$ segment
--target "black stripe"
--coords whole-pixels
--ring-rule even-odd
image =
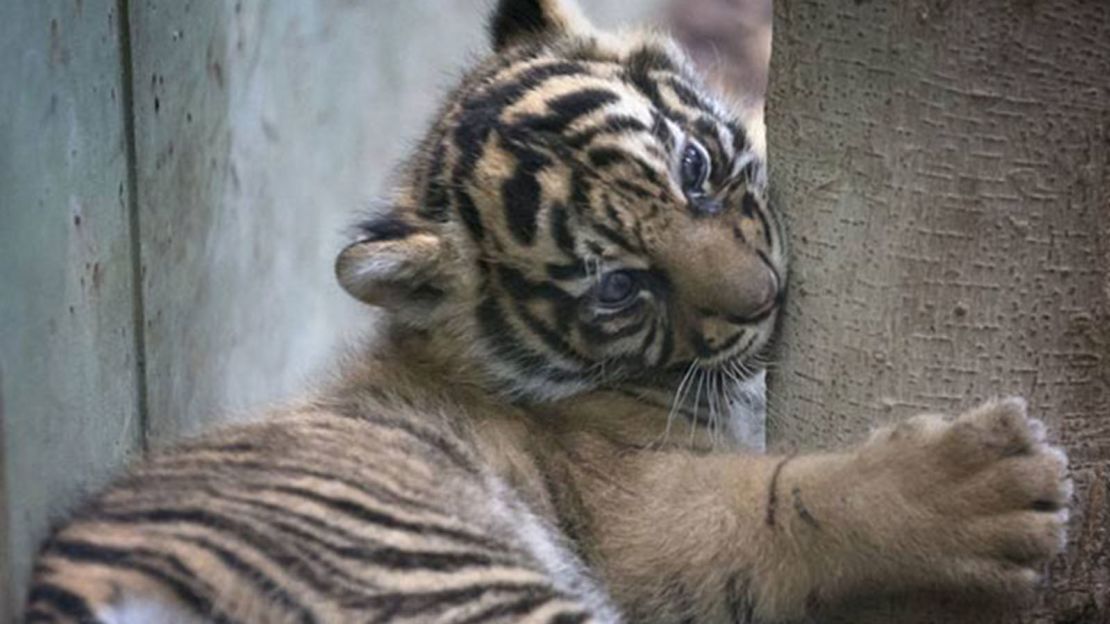
[[[716,352],[719,353],[727,351],[733,347],[742,339],[746,332],[742,331],[738,332],[726,341],[716,348]]]
[[[372,540],[367,536],[354,534],[341,527],[326,522],[319,517],[301,513],[290,507],[272,504],[259,499],[232,494],[224,487],[217,489],[206,478],[193,475],[179,480],[185,482],[173,484],[174,494],[183,489],[206,494],[214,502],[227,503],[232,509],[237,505],[247,509],[235,509],[234,516],[255,518],[258,526],[270,526],[297,539],[285,542],[295,546],[305,542],[311,542],[321,547],[337,553],[348,547],[328,540],[332,537],[343,540],[348,544],[355,543],[364,544]],[[159,505],[175,499],[172,494],[119,501],[118,506],[111,501],[99,501],[100,509],[118,512],[135,511],[138,504],[149,505]],[[249,491],[274,491],[268,484],[254,482],[236,483]],[[341,573],[328,562],[313,558],[315,550],[304,554],[320,565],[333,568],[329,572]],[[312,528],[315,533],[285,521],[286,519],[302,523]],[[158,484],[172,479],[161,478]]]
[[[584,338],[599,345],[606,345],[631,336],[643,331],[645,322],[640,320],[613,332],[606,331],[594,325],[583,324],[581,327]],[[639,346],[638,358],[634,363],[636,368],[642,368],[644,360],[642,354],[647,342],[646,337]],[[616,370],[617,366],[611,366],[611,361],[607,359],[606,370],[610,372]]]
[[[620,213],[616,209],[609,194],[605,194],[603,201],[603,207],[606,215],[612,223],[612,226],[618,228],[623,228],[625,224],[624,223]]]
[[[561,251],[570,256],[576,257],[575,240],[568,223],[569,217],[566,206],[562,204],[554,204],[550,211],[551,231],[556,243]]]
[[[299,572],[297,578],[306,582],[322,593],[326,593],[332,585],[314,574],[307,574],[301,558],[289,552],[285,545],[258,532],[256,527],[251,527],[230,518],[218,515],[208,510],[192,509],[161,509],[126,512],[114,512],[99,508],[88,515],[92,521],[131,524],[172,524],[179,523],[196,525],[230,537],[275,563],[277,567],[290,573]],[[309,609],[300,603],[268,576],[230,551],[206,539],[175,533],[174,540],[192,544],[217,556],[225,566],[248,579],[266,596],[279,600],[283,607],[299,614],[299,620],[305,624],[317,621]],[[130,551],[118,551],[125,554]]]
[[[314,470],[297,465],[290,465],[268,459],[268,461],[239,460],[235,458],[221,458],[210,463],[211,467],[236,469],[237,474],[233,477],[235,481],[249,487],[252,483],[244,478],[243,471],[257,471],[264,477],[278,476],[282,477],[301,478],[306,477],[343,485],[380,502],[400,505],[423,511],[441,513],[442,509],[427,502],[392,491],[379,484],[345,478],[337,474]],[[181,474],[183,468],[188,469],[197,468],[197,459],[192,457],[160,457],[151,465],[143,468],[143,472],[116,484],[116,487],[140,490],[146,489],[148,485],[147,478],[163,480],[171,479]],[[212,473],[211,478],[228,478],[227,473]],[[161,465],[167,465],[168,472],[163,473],[154,471]],[[255,482],[259,486],[272,484],[274,479],[270,478],[263,482]],[[181,460],[185,466],[167,464],[178,464],[177,460]],[[318,461],[307,456],[306,461]]]
[[[660,363],[668,362],[674,353],[675,347],[675,332],[668,329],[667,328],[662,332],[663,338],[663,342],[659,359]]]
[[[632,66],[625,73],[625,80],[634,88],[650,101],[654,107],[676,123],[683,125],[687,123],[688,115],[669,106],[662,96],[658,84],[642,66]]]
[[[486,622],[494,619],[507,617],[520,618],[532,612],[556,598],[551,592],[535,592],[510,602],[496,604],[481,610],[464,619],[458,620],[456,624],[475,624],[481,622]]]
[[[424,551],[413,551],[390,547],[383,547],[370,550],[360,549],[350,549],[343,551],[356,558],[364,560],[395,570],[431,570],[439,572],[445,572],[474,567],[489,567],[498,563],[505,564],[508,560],[500,560],[488,555],[473,553],[447,553]]]
[[[361,425],[382,427],[407,434],[416,441],[424,443],[440,453],[432,457],[446,457],[457,467],[470,474],[478,474],[481,470],[469,448],[462,443],[460,435],[451,430],[447,434],[433,427],[420,425],[416,421],[390,418],[384,414],[367,411],[366,406],[357,399],[346,401],[326,402],[322,404],[336,415],[356,421]],[[303,421],[299,425],[335,434],[341,438],[335,441],[341,444],[351,433],[344,427],[336,427],[331,423],[319,420]],[[361,489],[356,482],[345,480],[339,475],[334,478],[357,489]],[[333,478],[327,473],[311,472],[312,476],[319,476],[325,480]],[[411,504],[423,504],[414,500],[408,499]],[[268,455],[265,459],[272,462],[272,457]],[[204,451],[205,447],[201,446],[197,450]],[[313,461],[313,457],[307,457],[307,461]],[[265,470],[266,462],[261,467]]]
[[[657,194],[641,187],[631,180],[621,178],[617,180],[615,184],[616,188],[631,194],[638,201],[650,201],[657,198]]]
[[[498,356],[502,359],[514,364],[525,372],[542,376],[553,382],[577,382],[582,380],[583,374],[581,372],[551,367],[550,358],[536,353],[526,348],[516,336],[514,330],[504,318],[500,305],[491,297],[486,297],[478,307],[477,315],[483,335]]]
[[[585,213],[589,213],[592,206],[590,197],[592,190],[592,185],[590,181],[586,176],[586,171],[584,167],[576,167],[573,172],[571,177],[570,186],[571,196],[569,208],[574,211],[580,217]],[[573,248],[567,253],[573,253]]]
[[[645,74],[654,71],[661,71],[671,73],[679,73],[681,69],[672,57],[668,54],[666,50],[645,45],[629,54],[626,64],[634,71]]]
[[[590,149],[587,153],[590,164],[596,168],[601,169],[625,163],[634,164],[639,170],[640,175],[656,186],[662,187],[666,186],[655,169],[641,158],[639,156],[614,147],[599,147]]]
[[[325,550],[344,559],[372,562],[391,569],[433,569],[439,571],[447,571],[470,567],[484,567],[496,564],[512,564],[511,559],[487,553],[410,551],[377,543],[369,547],[365,545],[372,541],[367,535],[356,535],[340,527],[324,522],[320,518],[300,513],[291,508],[270,504],[260,500],[235,496],[206,487],[204,491],[212,496],[213,500],[244,506],[249,509],[235,512],[237,517],[253,517],[257,527],[271,527],[293,539],[283,539],[284,543],[295,546],[305,560],[323,569],[328,578],[346,580],[349,586],[363,591],[375,589],[362,577],[349,575],[332,562],[318,555],[318,551]],[[315,534],[284,521],[285,519],[301,521],[316,530]],[[337,544],[325,538],[332,537],[346,540],[347,544]],[[491,541],[481,545],[488,549],[496,549],[499,545]],[[258,486],[260,490],[282,491],[272,487]],[[268,512],[261,515],[251,513],[250,508]]]
[[[354,535],[338,527],[326,523],[314,517],[295,512],[290,508],[267,504],[258,500],[234,496],[206,489],[213,499],[226,503],[235,504],[266,512],[261,514],[250,511],[236,512],[237,517],[254,518],[256,526],[272,528],[281,534],[278,538],[296,549],[300,558],[320,569],[325,576],[333,581],[343,581],[353,591],[364,592],[374,589],[364,577],[351,575],[331,561],[321,556],[319,550],[323,549],[342,557],[367,559],[371,558],[351,556],[351,548],[361,552],[367,549],[334,544],[322,536],[346,538],[349,542],[364,543],[370,540],[366,537]],[[312,533],[285,520],[297,520],[311,526],[321,533]]]
[[[573,149],[580,149],[587,146],[598,138],[629,133],[650,133],[650,129],[638,119],[625,115],[609,115],[599,125],[583,130],[565,139],[566,144]]]
[[[360,411],[356,417],[371,424],[403,432],[439,452],[435,457],[445,457],[458,468],[471,475],[479,475],[482,471],[471,451],[457,439],[450,437],[431,427],[426,427],[409,420],[389,418],[381,414],[370,414]]]
[[[174,535],[175,540],[190,544],[214,554],[223,565],[250,581],[261,593],[266,600],[278,602],[285,610],[295,613],[302,624],[314,624],[318,620],[308,608],[301,604],[275,581],[231,551],[204,538],[182,535]],[[262,553],[282,563],[282,570],[289,574],[293,574],[298,579],[306,581],[321,593],[328,593],[334,588],[331,584],[317,578],[315,574],[304,576],[306,571],[303,565],[297,565],[300,561],[281,555],[276,555],[272,551]]]
[[[497,271],[499,281],[514,301],[517,314],[522,318],[527,326],[552,350],[571,360],[581,363],[582,357],[566,340],[565,333],[554,331],[540,319],[539,320],[524,303],[538,298],[550,301],[554,309],[556,323],[564,327],[573,319],[578,300],[550,282],[534,282],[529,280],[519,271],[507,266],[498,266]]]
[[[668,84],[679,99],[686,106],[704,112],[711,116],[716,117],[716,112],[712,106],[697,92],[688,84],[683,80],[677,76],[673,76],[668,82]]]
[[[526,245],[534,244],[537,228],[537,216],[541,206],[542,189],[537,176],[550,162],[544,155],[532,150],[513,145],[508,148],[516,156],[517,163],[512,176],[502,184],[501,197],[509,229],[516,240]]]
[[[574,280],[584,278],[587,274],[587,267],[582,261],[578,261],[571,264],[565,265],[561,265],[550,263],[546,264],[546,271],[549,278],[558,281],[563,281]]]
[[[756,218],[756,214],[758,206],[753,194],[749,191],[744,194],[741,203],[741,214],[748,219]]]
[[[364,544],[372,540],[367,536],[351,534],[345,530],[323,522],[317,518],[297,513],[289,509],[241,498],[223,496],[224,501],[230,499],[245,505],[265,508],[278,515],[274,517],[259,516],[259,523],[276,528],[296,538],[292,543],[311,542],[344,559],[371,562],[393,570],[428,569],[438,571],[449,571],[471,567],[486,567],[496,564],[508,564],[513,562],[507,557],[499,557],[492,554],[468,552],[437,552],[418,550],[407,550],[379,543],[369,547]],[[345,577],[354,583],[365,586],[365,579],[348,575],[330,562],[316,556],[314,549],[306,549],[305,557],[323,567],[331,577]],[[281,521],[282,516],[298,518],[321,531],[321,535],[315,535]],[[345,537],[349,544],[338,545],[320,536]],[[500,545],[483,539],[482,548],[495,549]]]
[[[747,243],[747,240],[740,226],[735,223],[732,227],[732,232],[735,239],[743,243]]]
[[[676,149],[675,138],[666,120],[659,110],[652,111],[653,117],[651,132],[667,149],[672,150]]]
[[[590,225],[594,231],[614,244],[631,253],[636,254],[643,253],[643,250],[632,244],[624,235],[609,227],[600,223],[595,223]]]
[[[722,185],[731,173],[728,166],[729,161],[719,137],[717,122],[713,119],[702,115],[694,121],[694,128],[701,138],[703,143],[710,153],[712,175],[710,180],[716,185]]]
[[[142,574],[164,586],[174,594],[181,606],[219,624],[230,624],[234,622],[216,608],[210,597],[213,593],[212,588],[195,574],[176,557],[168,553],[141,548],[120,549],[103,545],[73,540],[59,540],[48,545],[45,552],[68,560],[135,571]],[[150,559],[169,567],[173,574],[151,563],[141,559]],[[197,590],[192,585],[200,585]]]
[[[745,193],[744,199],[742,201],[742,210],[753,212],[755,216],[760,220],[764,240],[769,249],[773,245],[771,224],[769,222],[767,216],[764,211],[755,200],[750,191]],[[769,260],[767,265],[771,266]]]
[[[504,265],[497,265],[496,272],[499,282],[516,301],[527,301],[535,299],[543,299],[557,302],[570,303],[576,301],[574,297],[557,286],[549,282],[528,280],[520,270]]]
[[[311,501],[361,521],[399,531],[413,533],[419,535],[433,535],[493,550],[504,548],[501,544],[483,535],[459,529],[432,524],[405,520],[392,516],[387,513],[371,509],[347,498],[325,495],[309,490],[286,485],[272,487],[276,491]]]
[[[357,228],[365,241],[388,241],[406,238],[417,231],[414,227],[395,216],[384,216],[363,221],[358,224]]]
[[[528,326],[548,348],[562,356],[578,363],[583,363],[582,356],[566,341],[565,336],[558,328],[566,327],[569,323],[567,322],[570,317],[565,311],[557,312],[554,319],[557,329],[553,329],[536,317],[522,304],[517,304],[517,311]],[[577,373],[574,379],[579,379],[583,376]],[[544,371],[553,370],[549,367],[544,367]]]
[[[486,595],[497,592],[504,593],[538,592],[550,591],[547,586],[529,582],[519,584],[507,583],[491,583],[462,588],[432,591],[412,591],[383,593],[347,602],[342,606],[350,610],[384,609],[390,617],[412,616],[435,611],[443,611],[459,604],[478,602]],[[380,616],[371,621],[385,622],[391,621]]]
[[[619,100],[619,95],[610,90],[597,88],[587,88],[561,95],[546,102],[549,113],[544,115],[530,115],[522,118],[514,125],[531,131],[562,135],[571,124],[605,106]]]
[[[102,624],[101,620],[96,617],[88,603],[80,596],[54,584],[46,582],[37,582],[33,587],[28,598],[28,605],[34,605],[40,603],[48,604],[59,613],[74,619],[80,624]]]
[[[529,68],[487,89],[476,92],[462,102],[459,115],[455,122],[454,139],[460,155],[452,173],[452,183],[456,207],[474,239],[482,240],[484,232],[479,214],[469,194],[462,190],[470,180],[474,167],[484,152],[486,143],[492,131],[500,126],[500,116],[504,109],[514,103],[527,92],[538,87],[551,78],[586,73],[584,66],[578,63],[564,62],[555,62]]]
[[[741,154],[749,151],[750,145],[746,130],[741,124],[734,121],[727,121],[726,124],[733,134],[733,146],[735,154]]]
[[[462,220],[471,236],[475,241],[479,242],[484,239],[485,229],[478,211],[469,192],[458,187],[456,182],[456,188],[454,194],[455,204]]]
[[[623,151],[612,147],[590,149],[587,154],[591,165],[596,168],[606,168],[626,162],[630,156]]]
[[[643,343],[643,352],[642,356],[643,362],[643,367],[646,368],[662,363],[663,359],[661,358],[657,361],[651,361],[649,358],[649,353],[658,336],[658,330],[659,326],[658,321],[653,320],[645,337]],[[662,348],[659,352],[662,353]]]

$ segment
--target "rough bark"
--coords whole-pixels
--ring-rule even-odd
[[[831,446],[856,440],[871,426],[924,411],[956,412],[992,395],[1021,394],[1069,452],[1077,494],[1069,550],[1049,570],[1046,590],[1019,614],[986,615],[920,598],[885,602],[840,617],[851,622],[1000,622],[1093,624],[1110,621],[1110,102],[1110,4],[1102,0],[907,0],[900,2],[828,0],[776,0],[768,108],[768,144],[779,206],[785,211],[793,239],[794,271],[777,370],[771,382],[772,410],[768,437],[773,448]]]

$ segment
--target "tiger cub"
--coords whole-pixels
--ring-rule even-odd
[[[491,19],[493,52],[453,90],[403,174],[387,210],[365,221],[337,261],[338,280],[354,297],[388,311],[376,344],[341,364],[336,381],[301,403],[248,425],[223,429],[144,460],[80,511],[42,548],[25,614],[28,622],[319,623],[330,622],[787,622],[809,617],[852,596],[921,588],[1010,592],[1030,587],[1040,566],[1062,548],[1070,488],[1062,452],[1047,445],[1042,424],[1028,418],[1019,399],[989,403],[954,419],[926,415],[877,432],[864,445],[841,452],[783,457],[737,452],[726,417],[760,396],[752,369],[770,336],[787,277],[783,233],[767,199],[764,163],[753,148],[751,133],[705,90],[673,43],[657,33],[599,33],[572,6],[553,0],[501,0]]]

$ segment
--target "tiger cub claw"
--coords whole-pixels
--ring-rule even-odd
[[[930,564],[931,576],[945,578],[964,588],[1006,592],[1025,591],[1039,581],[1042,565],[1064,549],[1072,488],[1065,452],[1046,443],[1046,428],[1041,421],[1028,417],[1025,400],[1010,398],[986,403],[953,419],[926,414],[875,432],[861,450],[858,457],[872,467],[885,466],[882,472],[895,477],[899,502],[902,506],[900,542],[910,545],[912,559]]]

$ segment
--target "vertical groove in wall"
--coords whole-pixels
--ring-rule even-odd
[[[146,365],[145,314],[142,260],[142,239],[141,235],[135,124],[134,87],[130,0],[117,0],[117,10],[119,17],[119,24],[121,60],[122,109],[126,159],[126,179],[128,198],[130,248],[131,252],[134,358],[136,369],[136,406],[138,421],[138,441],[140,449],[145,453],[148,449],[148,390]]]
[[[11,563],[9,554],[12,550],[11,536],[8,527],[8,515],[14,507],[7,494],[7,471],[6,460],[4,456],[5,447],[5,416],[3,398],[3,369],[0,369],[0,620],[10,619],[16,622],[16,601],[12,593],[12,582]]]

